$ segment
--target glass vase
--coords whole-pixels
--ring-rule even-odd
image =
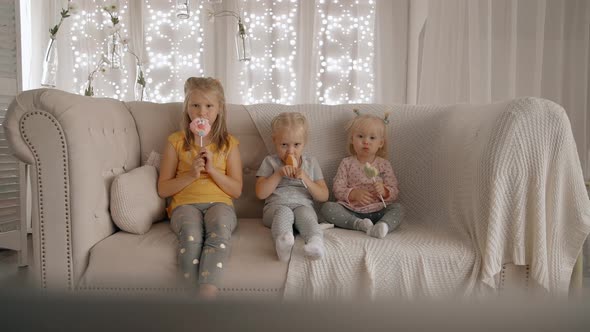
[[[85,89],[84,94],[86,96],[90,96],[90,97],[94,96],[94,92],[92,84],[93,82],[93,77],[89,77],[87,83],[87,85]]]
[[[184,19],[188,19],[190,16],[190,1],[188,0],[176,0],[176,6],[175,4],[176,10],[176,14],[177,18]]]
[[[44,58],[42,72],[41,85],[45,87],[50,87],[52,88],[56,86],[56,80],[58,65],[58,60],[57,45],[55,37],[51,37],[48,44]]]
[[[235,38],[237,55],[239,61],[250,61],[251,56],[250,38],[246,32],[246,28],[244,24],[240,21],[238,21],[238,31]]]
[[[114,33],[107,38],[107,58],[110,62],[109,65],[111,69],[119,69],[121,66],[123,46],[118,33]]]
[[[141,66],[137,64],[136,71],[136,76],[134,88],[134,96],[136,101],[143,101],[145,94],[145,90],[146,82],[143,70]]]

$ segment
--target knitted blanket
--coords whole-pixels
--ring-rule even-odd
[[[575,260],[590,229],[590,203],[585,192],[581,168],[568,119],[563,109],[550,101],[534,98],[522,98],[510,102],[485,105],[412,106],[408,105],[287,105],[264,104],[246,106],[269,151],[274,151],[270,131],[270,120],[280,112],[295,111],[303,113],[310,122],[310,135],[305,151],[317,158],[330,189],[339,161],[346,156],[345,123],[354,116],[351,110],[358,107],[362,112],[380,114],[391,112],[387,135],[389,148],[388,155],[399,181],[401,204],[405,207],[406,216],[399,229],[379,241],[359,232],[339,229],[325,229],[326,256],[320,261],[308,261],[302,254],[302,241],[298,238],[292,254],[285,289],[285,298],[310,298],[402,296],[411,297],[461,294],[497,288],[502,265],[508,263],[530,266],[530,284],[551,293],[566,293]]]

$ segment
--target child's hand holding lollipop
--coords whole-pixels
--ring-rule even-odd
[[[379,173],[378,169],[371,165],[370,163],[366,162],[363,168],[363,170],[365,174],[368,178],[372,179],[373,183],[376,183],[376,178],[379,174]],[[386,208],[386,204],[381,193],[378,192],[380,198],[384,206]]]
[[[301,170],[299,168],[298,162],[294,155],[290,154],[286,156],[285,165],[293,167],[299,173]],[[305,188],[307,188],[307,186],[303,180],[302,178],[301,181]]]

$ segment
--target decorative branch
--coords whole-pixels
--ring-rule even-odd
[[[104,65],[109,65],[110,61],[107,59],[105,55],[102,55],[101,59],[99,61],[93,71],[90,72],[88,76],[87,86],[84,92],[85,97],[86,96],[93,96],[94,94],[92,83],[95,74],[99,71],[103,73],[107,70],[104,67]]]
[[[70,2],[68,5],[67,9],[62,9],[60,13],[60,21],[53,28],[49,29],[51,39],[55,39],[58,31],[62,24],[65,19],[71,16],[71,14],[75,14],[79,11],[79,7],[76,3]]]
[[[135,58],[137,67],[139,68],[139,71],[138,76],[136,82],[145,88],[146,84],[146,82],[145,77],[143,72],[142,63],[138,55],[134,52],[133,52],[129,46],[129,42],[128,39],[122,39],[123,46],[124,44],[126,48],[126,52],[130,54]]]

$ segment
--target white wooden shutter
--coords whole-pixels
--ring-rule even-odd
[[[6,112],[8,106],[18,91],[17,64],[17,39],[16,16],[16,6],[15,1],[0,1],[0,232],[6,232],[19,228],[20,204],[20,193],[19,176],[21,171],[18,161],[10,154],[2,125]]]

